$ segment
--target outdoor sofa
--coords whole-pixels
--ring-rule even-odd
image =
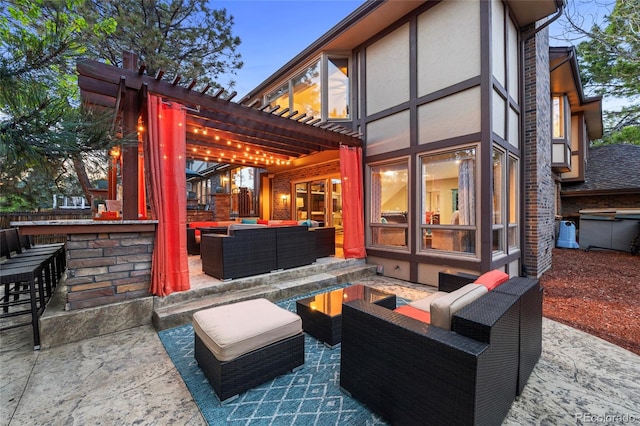
[[[541,294],[538,280],[524,278],[512,278],[491,291],[487,291],[452,315],[450,330],[424,322],[396,311],[360,301],[343,304],[340,384],[341,388],[393,424],[461,424],[498,425],[502,423],[516,395],[520,393],[540,355],[541,337]],[[463,279],[458,282],[461,288],[467,285]]]
[[[200,221],[187,223],[187,251],[189,255],[200,255],[201,234],[211,233],[224,234],[229,234],[229,226],[238,224],[245,225],[264,225],[272,227],[293,226],[301,226],[306,228],[310,231],[316,232],[316,247],[317,257],[326,257],[335,255],[335,228],[331,227],[318,227],[316,222],[310,221],[271,220],[247,220],[246,223],[235,221]]]
[[[207,274],[222,280],[238,278],[266,273],[277,270],[309,265],[316,261],[318,250],[323,254],[328,254],[330,250],[325,245],[335,246],[335,228],[315,228],[314,232],[305,226],[270,226],[259,224],[235,224],[230,226],[228,234],[205,234],[201,236],[201,254],[203,271]],[[317,239],[321,239],[319,248]],[[331,250],[335,254],[335,248]]]

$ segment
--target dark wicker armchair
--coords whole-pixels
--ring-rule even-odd
[[[394,424],[501,424],[515,398],[518,374],[519,322],[519,300],[517,296],[494,292],[490,292],[456,313],[453,319],[451,332],[372,304],[356,301],[343,305],[340,386],[347,392],[370,407],[375,412]]]

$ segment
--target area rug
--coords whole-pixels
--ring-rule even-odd
[[[212,388],[194,358],[194,336],[191,324],[158,332],[159,337],[199,408],[209,425],[383,425],[388,424],[356,400],[339,390],[340,356],[340,345],[331,350],[310,335],[305,335],[305,364],[301,369],[279,377],[241,394],[231,402],[221,405]],[[281,301],[276,304],[295,313],[295,300],[343,287],[339,286]],[[406,300],[397,297],[398,306],[406,304]]]

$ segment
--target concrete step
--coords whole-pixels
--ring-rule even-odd
[[[284,270],[273,271],[271,273],[229,280],[218,280],[200,273],[198,278],[206,283],[186,291],[173,293],[167,296],[154,298],[154,308],[157,309],[167,306],[171,306],[199,298],[205,298],[213,295],[230,291],[235,291],[247,289],[253,287],[294,280],[304,277],[322,273],[331,273],[331,271],[342,270],[349,267],[366,265],[366,262],[362,259],[323,258],[312,264],[306,266]],[[194,268],[201,268],[199,261]],[[197,278],[192,277],[192,281]]]
[[[340,266],[334,266],[308,270],[315,272],[304,276],[299,274],[287,275],[289,279],[270,279],[259,282],[252,281],[253,286],[244,281],[239,285],[225,285],[229,284],[238,284],[239,279],[221,286],[215,291],[194,291],[191,298],[180,297],[154,308],[152,319],[156,330],[162,330],[190,323],[194,312],[207,308],[262,297],[275,302],[280,300],[305,294],[314,291],[349,282],[353,282],[375,274],[376,265],[368,265],[363,262],[345,262]]]

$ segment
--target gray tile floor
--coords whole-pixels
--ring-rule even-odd
[[[31,330],[27,327],[1,332],[0,337],[0,425],[131,425],[200,425],[205,423],[193,399],[165,351],[154,329],[150,326],[143,326],[105,336],[34,352],[31,340]],[[595,423],[602,424],[640,424],[640,357],[597,338],[547,319],[543,321],[543,354],[523,393],[513,404],[504,425],[554,425]],[[374,277],[363,283],[389,289],[404,297],[412,299],[422,294],[424,287],[406,287],[403,282],[394,282]]]

